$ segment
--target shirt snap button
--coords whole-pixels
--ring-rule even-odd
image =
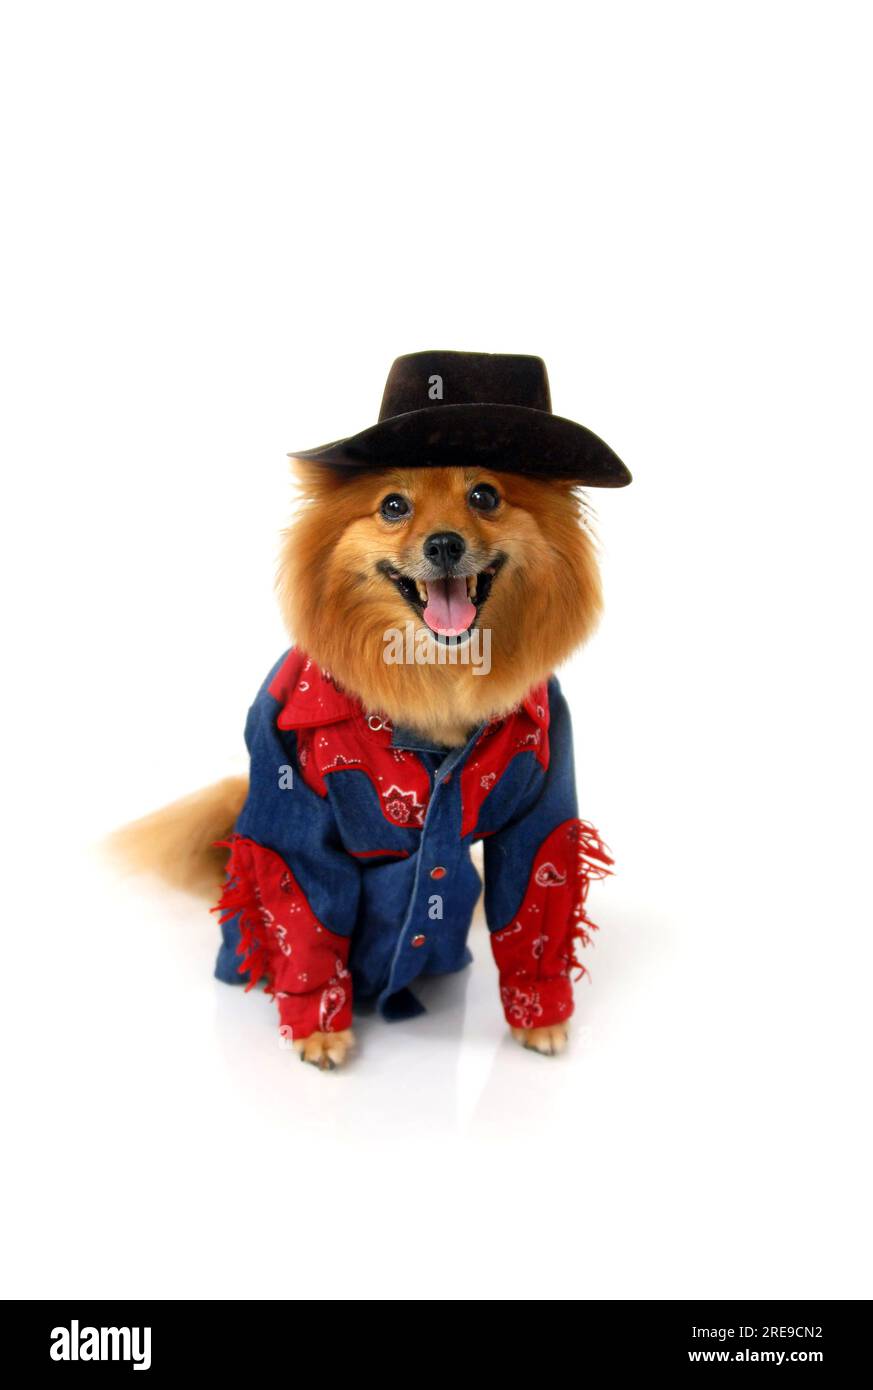
[[[430,877],[433,879],[442,879],[446,874],[447,870],[442,866],[437,865],[430,872]]]
[[[421,934],[418,934],[411,939],[411,943],[412,947],[417,948],[421,947],[425,943],[426,939],[425,935]]]

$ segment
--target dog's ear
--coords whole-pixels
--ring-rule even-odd
[[[301,495],[308,501],[318,502],[330,496],[343,486],[344,476],[340,470],[289,455],[292,473]]]

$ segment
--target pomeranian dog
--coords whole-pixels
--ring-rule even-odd
[[[280,1036],[306,1061],[326,1071],[344,1062],[353,1044],[352,1007],[375,1007],[389,1020],[423,1011],[411,987],[417,977],[459,971],[471,958],[465,942],[482,885],[469,851],[483,842],[486,913],[505,1017],[515,1039],[538,1053],[557,1055],[566,1044],[580,946],[588,943],[587,889],[613,862],[596,832],[577,816],[569,712],[553,672],[592,632],[602,609],[598,567],[581,486],[624,486],[631,476],[616,455],[589,430],[552,414],[545,366],[537,357],[427,351],[398,359],[390,371],[378,424],[348,439],[292,456],[302,502],[284,541],[278,583],[282,612],[295,644],[269,673],[248,715],[249,779],[228,779],[120,832],[116,843],[130,864],[158,871],[177,886],[217,895],[222,932],[216,975],[229,983],[265,984],[278,1006]]]

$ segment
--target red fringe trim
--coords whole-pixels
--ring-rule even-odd
[[[229,848],[230,856],[226,869],[228,876],[218,904],[210,910],[218,913],[221,925],[238,913],[241,938],[237,951],[242,958],[238,973],[250,972],[250,978],[244,989],[247,993],[262,979],[266,979],[266,992],[272,992],[273,974],[270,964],[266,920],[257,882],[248,865],[243,863],[242,838],[235,835],[228,840],[215,842],[215,848]]]
[[[591,944],[590,933],[600,929],[587,915],[586,904],[591,882],[604,879],[613,873],[614,859],[596,829],[589,823],[578,820],[578,848],[577,871],[578,876],[577,899],[572,915],[569,952],[567,957],[568,969],[578,971],[574,978],[577,983],[590,972],[577,956],[577,941],[584,948]]]

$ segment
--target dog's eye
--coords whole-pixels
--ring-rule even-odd
[[[400,494],[394,493],[386,496],[380,504],[380,511],[383,518],[391,521],[401,519],[410,515],[412,510],[411,505],[407,499]]]
[[[484,512],[493,511],[499,505],[500,497],[496,489],[488,483],[482,483],[475,486],[468,495],[468,503],[473,509]]]

